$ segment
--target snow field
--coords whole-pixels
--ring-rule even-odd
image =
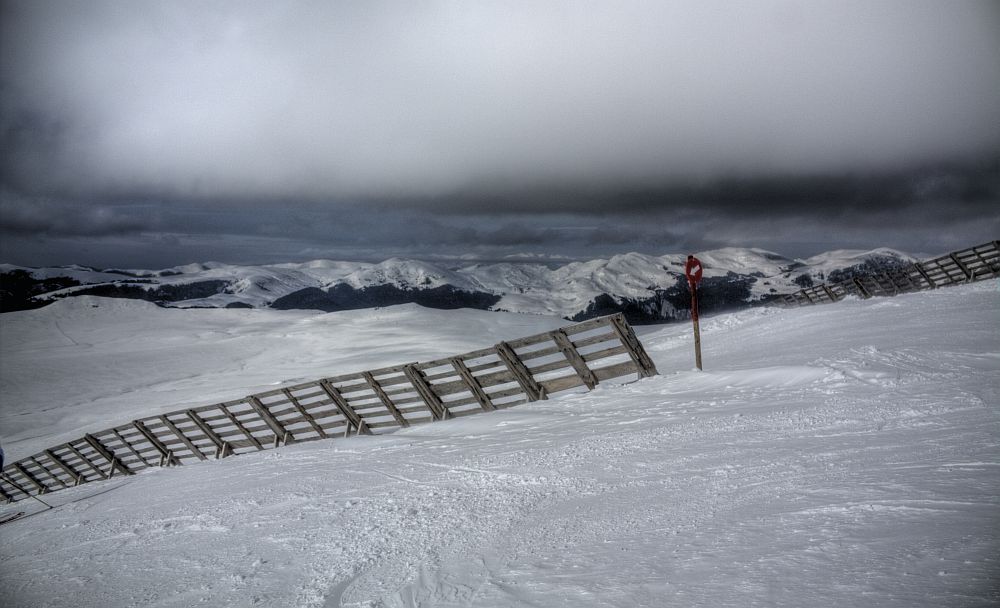
[[[919,294],[791,310],[757,309],[702,320],[705,372],[694,372],[690,328],[682,324],[636,329],[662,375],[637,382],[617,382],[513,409],[405,429],[390,435],[322,441],[82,486],[48,497],[58,508],[0,527],[0,587],[15,606],[664,606],[991,606],[1000,604],[1000,402],[1000,290],[994,281]],[[30,358],[35,369],[58,368],[57,381],[76,388],[82,397],[58,411],[35,415],[31,380],[3,367],[4,396],[12,386],[28,404],[3,400],[4,446],[19,451],[62,434],[80,434],[75,418],[103,427],[121,419],[119,394],[140,395],[172,374],[187,378],[192,389],[176,389],[187,400],[219,379],[248,378],[238,396],[285,377],[321,375],[356,361],[355,369],[450,354],[560,325],[559,319],[407,307],[324,315],[302,312],[120,310],[108,318],[89,308],[59,311],[59,304],[4,321],[3,360]],[[92,381],[84,370],[118,361],[118,347],[144,323],[133,358],[162,362],[148,379],[135,368]],[[45,428],[26,425],[8,447],[8,422],[28,416]],[[179,344],[204,344],[205,350],[172,349],[169,338],[180,335]],[[66,332],[87,349],[59,340],[56,320]],[[382,323],[354,322],[379,313]],[[0,512],[38,507],[21,502]]]

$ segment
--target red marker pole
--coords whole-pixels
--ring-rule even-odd
[[[700,331],[698,311],[697,284],[691,284],[692,302],[692,316],[694,336],[695,358],[696,366],[699,371],[703,370],[702,362]]]
[[[685,267],[685,273],[688,279],[692,299],[691,308],[691,316],[693,324],[696,367],[699,371],[703,369],[702,364],[698,301],[698,286],[702,277],[703,269],[700,261],[692,255],[689,255]]]

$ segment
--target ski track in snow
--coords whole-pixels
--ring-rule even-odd
[[[0,527],[0,585],[16,606],[288,606],[345,608],[443,606],[842,606],[1000,606],[1000,413],[1000,346],[997,281],[897,298],[793,310],[759,309],[703,320],[705,372],[694,371],[689,327],[674,325],[637,330],[662,375],[634,383],[627,378],[509,410],[405,429],[390,435],[323,441],[82,486],[49,496],[56,508]],[[404,306],[391,313],[400,341],[419,343],[438,314]],[[337,345],[337,323],[323,322],[331,360],[385,341],[389,327],[352,334],[352,345]],[[480,313],[450,313],[456,326],[483,327]],[[253,376],[268,358],[231,356]],[[379,354],[387,365],[401,360],[390,347]],[[32,507],[23,501],[0,513]]]

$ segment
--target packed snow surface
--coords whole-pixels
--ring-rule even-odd
[[[4,606],[270,606],[281,607],[762,606],[1000,606],[1000,287],[991,281],[918,294],[797,309],[756,309],[702,320],[705,372],[693,371],[690,328],[682,324],[640,328],[639,335],[662,375],[639,381],[627,379],[503,411],[413,427],[389,435],[321,441],[88,484],[46,496],[54,510],[29,500],[0,508],[0,517],[24,509],[28,517],[0,526],[0,587]],[[257,310],[164,310],[134,301],[68,300],[43,309],[2,315],[2,432],[10,457],[23,457],[56,441],[144,414],[233,397],[284,382],[455,353],[557,326],[560,319],[465,311],[429,311],[413,306],[345,313]]]

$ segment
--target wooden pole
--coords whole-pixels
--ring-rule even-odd
[[[404,428],[409,427],[409,423],[395,405],[375,378],[371,372],[365,371],[363,375],[369,387],[380,401],[394,418],[399,425]]]
[[[639,377],[648,377],[659,374],[653,362],[649,357],[622,313],[617,313],[609,318],[610,325],[628,351],[629,355],[636,364],[639,370]]]
[[[441,400],[432,389],[421,371],[416,368],[414,364],[409,364],[404,367],[404,373],[407,377],[427,406],[434,420],[443,420],[452,416]]]
[[[453,367],[467,386],[469,391],[472,395],[479,403],[483,411],[493,411],[496,409],[489,397],[478,381],[468,369],[460,357],[451,357],[450,361]]]
[[[589,390],[593,390],[598,384],[598,379],[589,368],[583,358],[579,353],[566,333],[561,329],[557,329],[550,332],[551,337],[555,342],[557,346],[567,359],[585,385]]]
[[[698,308],[697,285],[693,282],[689,282],[690,289],[692,297],[692,306],[691,313],[693,324],[696,367],[700,372],[703,368],[702,361],[700,331]]]

